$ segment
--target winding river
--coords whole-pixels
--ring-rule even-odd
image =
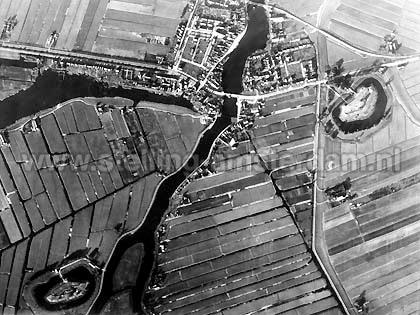
[[[136,312],[142,312],[141,302],[148,283],[150,282],[157,251],[156,232],[169,205],[169,200],[176,189],[192,171],[190,165],[197,165],[198,160],[200,165],[208,156],[213,143],[219,135],[231,122],[231,118],[237,116],[236,98],[225,98],[221,115],[216,121],[211,129],[205,132],[192,156],[186,166],[167,178],[159,187],[149,212],[143,224],[134,234],[126,236],[120,239],[108,264],[105,273],[101,292],[91,311],[92,315],[99,313],[112,293],[112,279],[120,258],[126,249],[136,243],[143,243],[145,252],[136,286],[132,293],[133,301],[139,301],[134,306]],[[265,48],[268,32],[268,23],[265,10],[258,6],[248,6],[248,13],[249,18],[247,31],[237,47],[232,53],[224,66],[222,84],[224,92],[238,94],[242,93],[242,76],[246,60],[254,51]]]
[[[79,75],[66,75],[63,77],[56,72],[49,70],[38,77],[35,83],[29,88],[3,100],[0,104],[1,113],[0,118],[0,129],[9,126],[19,119],[25,117],[33,115],[40,111],[56,106],[58,104],[77,97],[120,97],[133,100],[135,104],[141,101],[148,101],[180,106],[192,109],[193,105],[189,101],[182,97],[169,96],[152,93],[144,90],[134,89],[126,89],[121,87],[115,88],[110,88],[106,84],[96,81],[90,77]]]
[[[141,312],[144,292],[151,278],[157,251],[156,232],[168,206],[170,198],[176,189],[192,171],[191,165],[201,164],[208,156],[212,145],[219,135],[231,122],[231,118],[237,116],[236,98],[225,98],[221,114],[210,129],[204,133],[195,151],[185,166],[164,180],[158,189],[149,212],[143,224],[135,233],[126,235],[119,240],[104,272],[101,290],[91,310],[92,314],[100,313],[105,304],[112,295],[112,282],[114,273],[122,256],[126,249],[137,243],[142,243],[145,251],[136,285],[132,293],[134,303],[134,311]],[[68,75],[61,78],[56,72],[47,71],[37,79],[36,83],[28,89],[20,92],[0,102],[1,113],[0,118],[0,129],[12,124],[20,118],[32,115],[42,110],[55,106],[59,103],[78,97],[122,97],[130,99],[135,103],[144,100],[192,108],[192,104],[181,97],[171,97],[159,95],[135,89],[111,88],[85,76]],[[246,60],[254,51],[265,48],[268,32],[268,23],[265,10],[261,7],[251,5],[247,8],[249,17],[247,31],[237,47],[231,54],[224,67],[222,78],[223,90],[228,93],[240,94],[242,90],[242,76]]]

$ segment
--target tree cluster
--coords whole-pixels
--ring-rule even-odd
[[[347,89],[351,87],[353,81],[351,75],[349,74],[344,75],[345,70],[343,66],[344,62],[344,58],[340,58],[332,67],[328,65],[326,71],[327,74],[330,82],[334,85],[340,88]]]

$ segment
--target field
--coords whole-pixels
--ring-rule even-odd
[[[309,244],[311,242],[312,220],[312,176],[310,172],[313,168],[313,152],[314,148],[313,141],[314,128],[316,120],[315,111],[316,92],[315,88],[309,88],[267,99],[262,110],[263,117],[258,117],[253,128],[250,132],[251,140],[260,156],[264,161],[267,168],[272,171],[271,175],[272,179],[283,195],[284,199],[295,214],[299,226],[303,231],[305,239]]]
[[[419,158],[420,128],[410,120],[400,105],[396,102],[390,123],[362,142],[354,143],[336,141],[321,135],[318,167],[320,171],[318,183],[319,191],[316,209],[324,214],[323,225],[324,240],[330,261],[349,298],[354,302],[365,289],[369,305],[369,314],[417,314],[420,309],[418,301],[420,277],[416,267],[420,258],[419,247],[420,237],[418,231],[420,216],[419,208],[420,200],[418,196],[420,177]],[[351,181],[351,193],[355,195],[351,200],[335,203],[330,202],[323,190],[344,181],[349,177]]]
[[[403,45],[408,47],[416,51],[416,52],[420,51],[420,6],[418,2],[414,0],[407,0],[404,5],[402,14],[402,18],[399,26],[397,30]]]
[[[397,35],[396,37],[397,41],[402,43],[402,48],[398,51],[402,54],[413,54],[420,49],[419,29],[420,21],[420,7],[416,1],[412,0],[405,1],[371,0],[366,1],[356,0],[339,0],[330,2],[321,19],[321,25],[324,29],[329,30],[344,39],[362,48],[365,48],[371,51],[379,51],[380,45],[384,43],[383,36],[390,34],[395,30]]]
[[[0,101],[6,99],[6,98],[15,94],[30,87],[34,83],[30,82],[25,82],[6,79],[0,79]]]
[[[362,56],[353,52],[352,51],[337,44],[331,40],[327,39],[325,42],[327,49],[327,56],[323,56],[322,58],[327,58],[328,63],[331,67],[338,61],[342,59],[344,60],[343,67],[346,71],[352,71],[365,68],[372,66],[377,59],[372,57]]]
[[[420,86],[418,78],[420,74],[420,62],[414,62],[408,64],[404,69],[400,71],[400,76],[402,80],[404,87],[412,101],[416,105],[412,107],[420,114]],[[416,115],[417,117],[420,115]]]
[[[89,105],[79,98],[43,113],[37,121],[38,129],[29,129],[25,119],[25,130],[17,129],[9,132],[8,141],[10,146],[2,145],[0,157],[0,250],[1,262],[0,304],[5,306],[13,314],[16,307],[27,307],[21,299],[21,293],[28,278],[72,254],[81,250],[98,251],[94,262],[101,266],[106,262],[117,239],[125,232],[135,229],[144,218],[157,186],[166,175],[178,169],[190,154],[199,136],[206,126],[200,122],[200,118],[141,108],[133,108],[123,113],[122,107],[131,103],[120,99],[101,99],[116,107],[99,113],[94,105]],[[162,152],[166,152],[167,156],[161,157]],[[186,139],[178,137],[181,133]],[[97,103],[89,98],[89,102]]]
[[[163,250],[158,256],[157,278],[155,280],[156,289],[148,293],[153,312],[157,314],[224,314],[228,315],[255,313],[262,314],[342,314],[336,299],[327,287],[327,283],[308,250],[302,237],[280,198],[276,195],[271,178],[266,174],[255,153],[249,153],[252,149],[251,141],[256,140],[251,137],[249,140],[240,141],[234,151],[227,144],[220,144],[214,153],[211,166],[214,173],[209,176],[195,179],[183,190],[183,196],[188,200],[170,210],[163,224],[165,230],[160,239]],[[261,125],[253,131],[265,134],[271,126],[266,124],[266,118],[262,118]],[[278,124],[285,122],[278,116],[275,119]],[[294,112],[290,117],[299,116],[298,112]]]
[[[30,87],[36,79],[36,75],[32,73],[31,69],[10,66],[0,65],[0,101],[6,98]]]
[[[187,0],[177,1],[175,4],[166,0],[149,1],[109,0],[3,0],[0,4],[0,22],[2,26],[7,18],[17,15],[17,24],[11,33],[9,41],[28,45],[45,46],[51,34],[55,31],[60,34],[54,48],[62,50],[72,50],[143,59],[146,53],[158,55],[164,55],[169,51],[169,47],[164,43],[166,38],[170,38],[174,36],[184,8],[187,4]]]
[[[268,0],[268,4],[276,6],[287,10],[308,22],[316,25],[316,22],[318,11],[323,2],[322,0],[314,0],[310,1],[300,0],[288,0],[284,1],[276,0]]]

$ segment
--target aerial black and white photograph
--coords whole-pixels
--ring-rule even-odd
[[[0,315],[420,315],[420,0],[0,0]]]

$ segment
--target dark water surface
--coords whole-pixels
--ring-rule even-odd
[[[242,76],[245,64],[248,57],[257,50],[265,48],[267,40],[269,25],[264,9],[262,7],[250,6],[248,9],[248,14],[249,18],[247,32],[238,45],[238,46],[231,54],[227,62],[225,63],[222,74],[222,87],[224,92],[229,93],[238,94],[243,91]]]
[[[62,78],[57,72],[51,71],[47,71],[38,77],[35,83],[28,89],[20,92],[0,102],[0,129],[9,126],[22,117],[30,116],[40,111],[53,107],[62,102],[79,97],[121,97],[133,100],[136,103],[140,101],[149,101],[181,106],[191,109],[193,108],[192,104],[187,100],[181,97],[167,96],[153,93],[137,89],[126,89],[121,87],[115,88],[110,88],[106,84],[95,81],[92,77],[76,75],[66,75]]]

